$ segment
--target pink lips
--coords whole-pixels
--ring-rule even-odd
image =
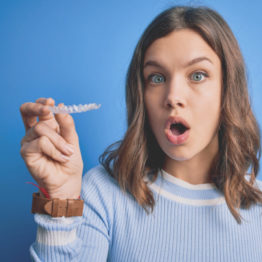
[[[188,123],[182,118],[178,116],[172,116],[170,117],[169,117],[166,123],[165,129],[165,133],[168,140],[173,144],[178,145],[183,143],[188,139],[189,135],[190,127]],[[175,124],[173,123],[181,123],[186,127],[188,128],[183,134],[179,135],[175,135],[171,130],[171,124]]]

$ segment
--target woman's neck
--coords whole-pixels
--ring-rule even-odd
[[[167,172],[169,174],[185,181],[191,184],[196,184],[194,185],[201,184],[210,183],[211,181],[210,182],[209,166],[206,165],[206,163],[202,163],[200,166],[198,162],[191,160],[181,161],[177,161],[173,160],[172,162],[174,162],[172,164],[168,163],[170,161],[166,161],[166,164],[163,166],[163,170]]]

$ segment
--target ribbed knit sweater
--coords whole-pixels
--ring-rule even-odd
[[[83,178],[81,197],[85,202],[83,217],[61,218],[52,218],[46,215],[36,214],[37,232],[36,241],[30,246],[30,253],[33,261],[47,261],[80,262],[84,261],[99,262],[111,261],[116,262],[195,262],[262,262],[262,205],[258,204],[251,206],[249,210],[239,209],[240,214],[244,218],[242,224],[238,224],[230,212],[222,193],[217,190],[213,183],[194,185],[170,175],[163,170],[159,172],[157,180],[149,186],[153,193],[156,203],[153,213],[146,214],[145,210],[139,205],[131,195],[122,191],[116,181],[106,172],[102,166],[97,166],[85,174]],[[261,181],[256,180],[256,185],[261,189],[262,185]],[[248,175],[244,178],[248,179]]]

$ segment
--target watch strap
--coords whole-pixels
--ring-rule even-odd
[[[63,217],[82,216],[83,212],[84,201],[80,199],[60,199],[56,198],[52,199],[41,197],[39,193],[33,193],[32,208],[31,212],[34,213],[44,214],[49,215],[53,217]]]

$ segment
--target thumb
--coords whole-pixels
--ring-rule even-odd
[[[55,114],[55,118],[60,128],[60,134],[68,143],[73,145],[77,145],[79,141],[78,140],[78,136],[75,127],[74,121],[71,115],[69,114],[64,114],[60,113],[62,114]],[[59,106],[63,105],[62,103],[57,106]]]

